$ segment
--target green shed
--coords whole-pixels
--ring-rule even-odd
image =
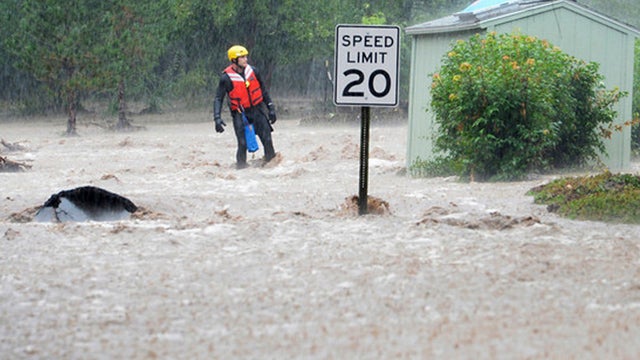
[[[434,133],[434,118],[430,106],[430,75],[441,66],[440,61],[456,40],[467,39],[474,34],[487,32],[510,33],[515,31],[547,40],[567,53],[583,60],[600,63],[600,72],[605,78],[606,89],[618,88],[632,94],[634,67],[634,49],[635,39],[640,36],[640,30],[613,19],[571,0],[478,0],[462,11],[446,17],[405,28],[406,33],[412,37],[411,72],[409,99],[409,123],[407,153],[407,165],[411,166],[418,159],[425,160],[433,158],[432,137]],[[623,171],[630,166],[631,133],[628,126],[621,132],[614,132],[612,138],[605,140],[607,155],[600,158],[612,171]],[[622,124],[632,118],[632,96],[621,99],[617,106],[618,117],[615,124]]]

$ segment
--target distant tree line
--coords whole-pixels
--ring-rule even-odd
[[[0,98],[6,106],[23,113],[40,113],[48,111],[65,111],[69,116],[67,133],[75,133],[75,115],[86,99],[108,101],[118,116],[118,129],[130,126],[126,116],[127,101],[143,101],[151,111],[158,110],[164,102],[180,101],[189,104],[201,105],[210,100],[218,79],[218,74],[227,64],[226,51],[232,44],[244,44],[249,50],[253,64],[260,68],[275,95],[315,96],[330,87],[325,84],[333,53],[333,37],[336,24],[364,22],[405,26],[461,8],[466,1],[424,0],[385,1],[381,0],[330,0],[319,2],[248,0],[135,0],[5,0],[0,5],[0,30],[3,35],[0,45]],[[406,59],[409,49],[406,38],[403,52]]]
[[[287,96],[313,99],[331,103],[331,86],[327,73],[333,68],[334,33],[336,24],[356,24],[363,23],[397,25],[401,28],[459,11],[469,4],[472,0],[332,0],[305,2],[289,0],[45,0],[3,0],[0,5],[0,99],[3,114],[8,111],[29,114],[52,112],[64,112],[69,115],[68,132],[75,133],[75,115],[87,100],[107,102],[118,118],[117,127],[126,128],[130,125],[126,116],[127,102],[143,102],[149,111],[157,111],[169,103],[182,103],[193,106],[208,105],[217,82],[219,73],[227,63],[226,49],[233,44],[244,44],[249,50],[252,63],[261,69],[275,98]],[[640,25],[640,7],[635,0],[580,0],[584,4],[636,26]],[[402,35],[401,62],[401,98],[406,102],[408,91],[410,39]]]

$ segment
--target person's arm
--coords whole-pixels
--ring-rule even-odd
[[[225,96],[231,89],[232,85],[230,79],[227,74],[223,74],[220,78],[218,86],[216,92],[213,104],[213,116],[215,124],[216,131],[220,133],[224,131],[225,124],[221,117],[222,105]]]

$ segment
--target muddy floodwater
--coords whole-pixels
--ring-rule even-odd
[[[260,167],[261,150],[251,159],[251,168],[235,170],[235,139],[229,126],[224,134],[216,134],[208,113],[186,113],[135,119],[148,130],[129,133],[108,133],[98,127],[79,125],[79,137],[63,137],[64,119],[27,124],[0,124],[0,139],[23,145],[25,149],[0,154],[32,166],[26,172],[0,173],[0,358],[7,359],[426,359],[476,358],[483,359],[635,359],[640,353],[640,226],[563,219],[534,203],[525,192],[560,175],[537,176],[528,181],[508,183],[462,183],[453,178],[416,179],[405,175],[406,124],[372,124],[369,169],[369,195],[389,205],[381,215],[357,216],[349,198],[358,193],[359,125],[303,125],[296,119],[278,120],[273,135],[278,157],[275,164]],[[91,185],[122,195],[139,207],[129,220],[55,223],[31,221],[34,209],[60,190]]]

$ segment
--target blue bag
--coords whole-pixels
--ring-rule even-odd
[[[256,136],[253,125],[249,123],[244,112],[242,112],[242,118],[243,120],[245,137],[247,146],[247,150],[251,153],[256,152],[259,148],[256,138]]]

